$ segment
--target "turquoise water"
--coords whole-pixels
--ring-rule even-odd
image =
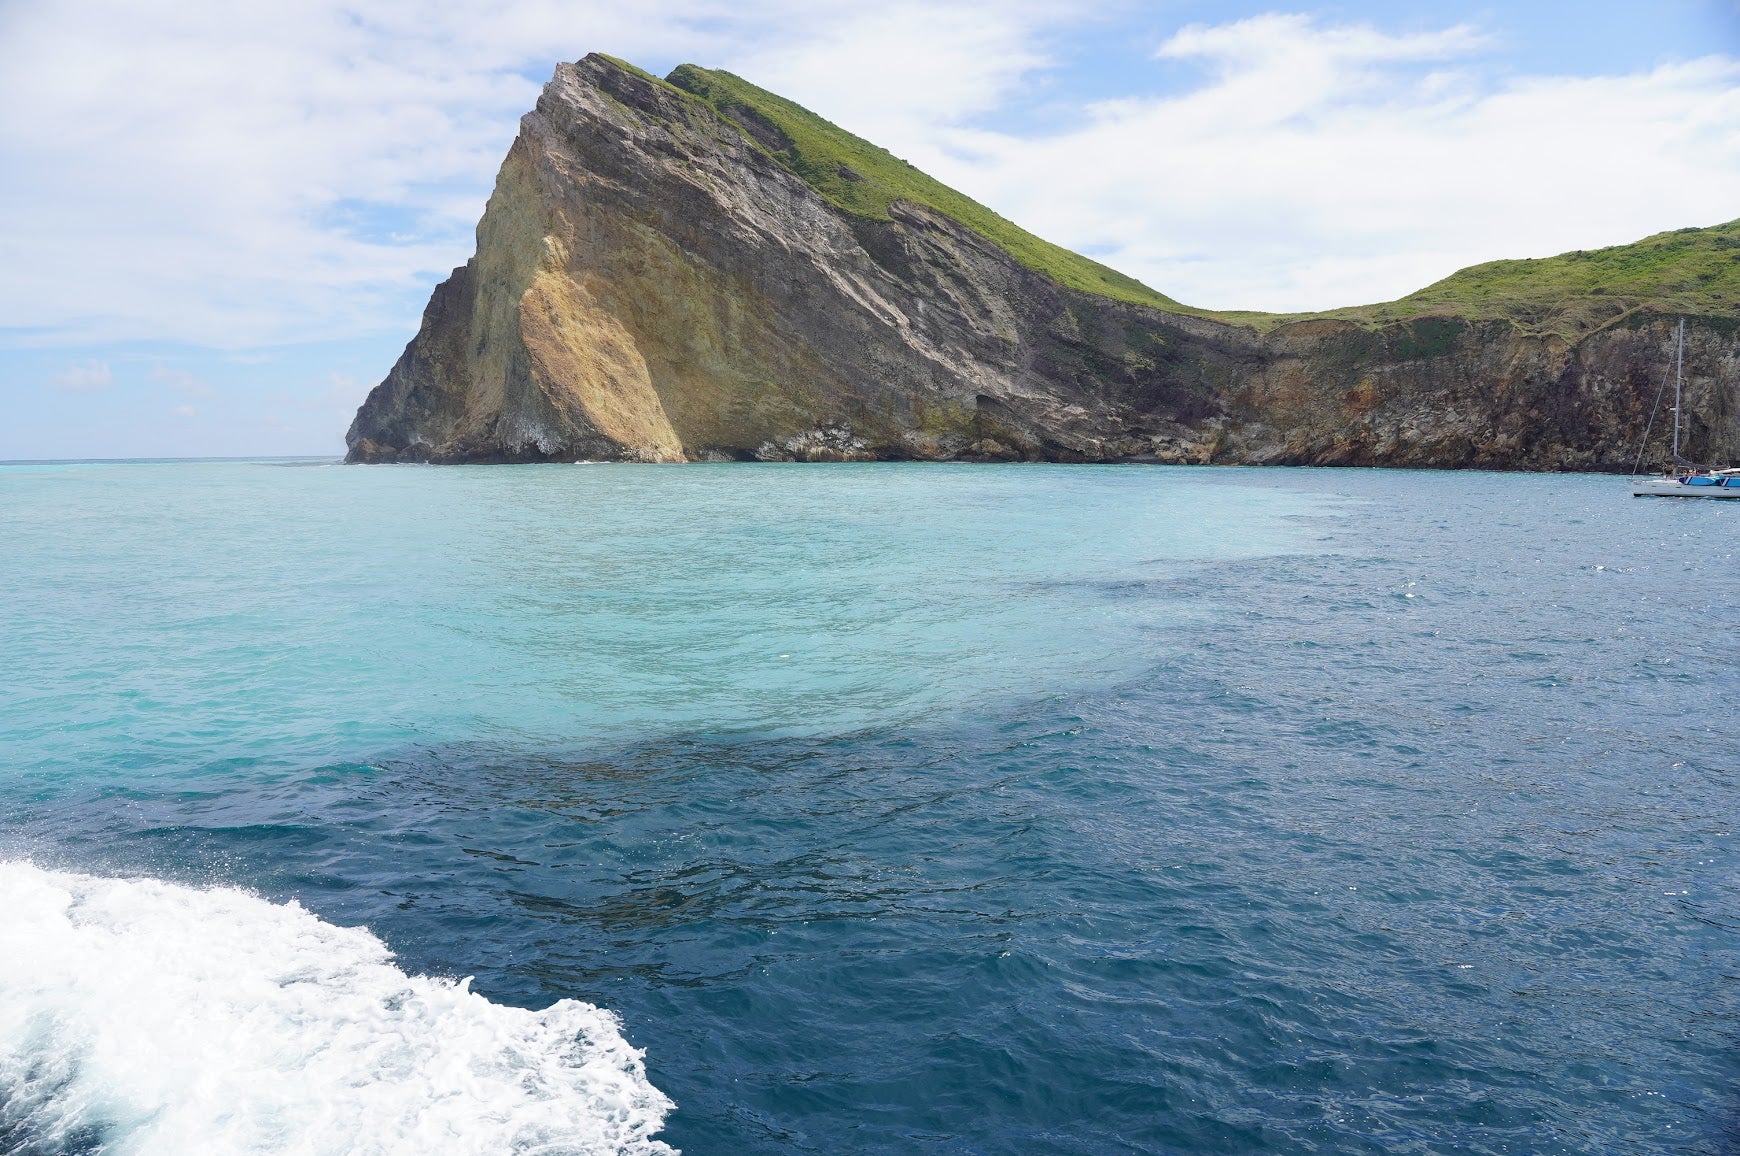
[[[0,913],[0,1061],[0,1151],[651,1151],[659,1139],[685,1151],[1726,1151],[1736,1135],[1735,753],[1740,747],[1735,514],[1708,504],[1633,500],[1618,479],[1477,474],[1012,466],[350,467],[298,462],[0,465]],[[216,1016],[178,1051],[145,1007],[178,1024]],[[247,1075],[227,1098],[191,1096],[228,1071]],[[378,1121],[365,1145],[345,1112]]]

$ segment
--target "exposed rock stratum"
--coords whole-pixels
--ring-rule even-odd
[[[1705,460],[1739,457],[1736,318],[1709,289],[1740,278],[1740,223],[1652,238],[1662,271],[1623,278],[1607,270],[1639,267],[1619,250],[1477,267],[1392,305],[1297,317],[1196,311],[1031,236],[840,130],[731,76],[685,66],[663,81],[598,54],[558,68],[508,153],[478,230],[478,254],[435,289],[416,337],[360,408],[347,436],[350,462],[435,462],[951,459],[1375,465],[1626,470],[1673,356],[1675,322],[1688,312],[1686,447]],[[907,179],[930,195],[870,197]],[[1686,273],[1684,249],[1714,273]]]

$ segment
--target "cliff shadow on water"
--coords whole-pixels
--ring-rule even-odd
[[[479,995],[532,1010],[576,998],[620,1014],[622,1037],[646,1053],[646,1079],[677,1104],[665,1136],[684,1151],[904,1150],[913,1136],[1000,1151],[1380,1149],[1398,1130],[1479,1151],[1500,1144],[1608,1152],[1718,1103],[1734,1001],[1715,977],[1734,906],[1715,891],[1693,913],[1665,918],[1655,876],[1710,850],[1702,840],[1728,803],[1721,781],[1673,771],[1648,806],[1623,806],[1603,778],[1502,766],[1501,752],[1539,728],[1533,716],[1502,720],[1489,738],[1420,724],[1396,735],[1382,725],[1415,686],[1406,678],[1359,713],[1323,708],[1326,662],[1305,652],[1281,687],[1240,689],[1215,662],[1152,674],[1102,697],[1027,706],[974,724],[790,737],[665,735],[586,751],[506,751],[482,742],[403,750],[263,781],[245,771],[177,789],[37,798],[12,819],[53,832],[53,847],[109,872],[245,884],[381,936],[410,976],[474,976]],[[1554,748],[1554,766],[1584,766],[1610,733]],[[1637,1096],[1632,1082],[1644,1074],[1675,1089],[1669,1097]],[[1672,967],[1639,969],[1633,946],[1645,942]]]

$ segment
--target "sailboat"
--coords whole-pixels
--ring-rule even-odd
[[[1675,367],[1674,419],[1671,462],[1662,475],[1655,477],[1632,476],[1632,493],[1634,497],[1653,496],[1724,499],[1740,499],[1740,468],[1718,469],[1700,469],[1680,456],[1680,428],[1685,324],[1683,318],[1679,322]],[[1644,448],[1640,445],[1639,456],[1640,464]],[[1646,426],[1644,441],[1648,440],[1648,430]]]

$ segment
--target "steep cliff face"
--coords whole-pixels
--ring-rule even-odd
[[[559,67],[507,156],[478,232],[478,254],[435,290],[416,338],[360,409],[347,437],[350,461],[1021,459],[1382,464],[1590,469],[1627,468],[1671,354],[1673,321],[1663,312],[1625,304],[1594,326],[1538,325],[1430,304],[1381,316],[1266,318],[1192,311],[1107,269],[1043,243],[852,137],[727,75],[684,67],[665,83],[602,56]],[[1690,453],[1713,458],[1740,454],[1740,419],[1729,399],[1740,348],[1724,318],[1693,318],[1688,352]]]

